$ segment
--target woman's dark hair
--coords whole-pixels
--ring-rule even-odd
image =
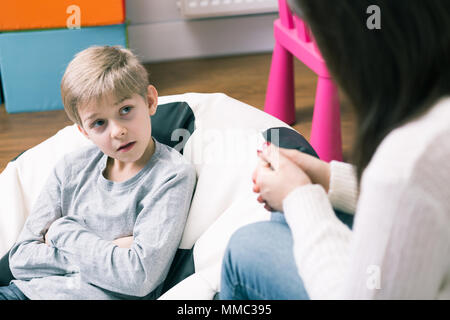
[[[370,161],[376,149],[389,132],[425,112],[443,96],[450,94],[450,0],[290,0],[289,4],[292,10],[306,21],[309,26],[330,71],[338,85],[348,97],[355,111],[357,119],[355,142],[353,150],[353,161],[357,167],[358,179],[360,181],[362,173]],[[380,12],[381,29],[369,29],[367,22],[374,12],[367,13],[370,5],[378,5]]]

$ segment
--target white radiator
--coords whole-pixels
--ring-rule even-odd
[[[202,18],[224,16],[230,16],[243,15],[278,12],[278,0],[179,0],[178,5],[184,18],[192,19],[190,18]]]

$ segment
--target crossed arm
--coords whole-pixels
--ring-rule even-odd
[[[144,296],[157,287],[163,280],[181,239],[195,183],[195,171],[184,170],[175,174],[158,189],[148,196],[150,200],[138,215],[132,235],[112,241],[102,239],[86,226],[75,216],[62,216],[60,207],[56,207],[51,210],[35,210],[28,220],[18,241],[11,251],[10,262],[12,273],[17,279],[28,279],[53,275],[62,275],[75,271],[80,273],[82,280],[107,290],[131,296]],[[44,199],[54,203],[59,203],[58,199]],[[50,197],[49,192],[45,192],[45,197]]]
[[[62,212],[60,204],[61,186],[57,174],[53,171],[36,201],[30,214],[27,219],[18,239],[11,249],[9,256],[10,269],[13,275],[16,279],[27,280],[55,275],[62,275],[71,273],[73,269],[69,261],[65,255],[57,249],[45,245],[44,236],[50,225],[56,220],[62,217]]]
[[[114,240],[111,242],[121,248],[130,248],[133,242],[133,236],[131,235],[129,236],[121,237]],[[51,246],[45,234],[44,237],[44,241],[46,245]]]

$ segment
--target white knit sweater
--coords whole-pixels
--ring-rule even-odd
[[[450,98],[442,100],[421,117],[393,131],[383,140],[363,174],[360,192],[358,196],[355,172],[351,165],[335,161],[331,162],[330,189],[328,195],[320,185],[309,185],[297,188],[288,195],[283,203],[283,209],[294,238],[294,253],[298,270],[311,299],[450,299]],[[331,206],[355,214],[354,226],[352,230],[338,220]]]

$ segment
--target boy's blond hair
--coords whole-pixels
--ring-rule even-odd
[[[64,108],[70,120],[79,125],[82,126],[78,110],[80,106],[92,103],[97,103],[102,99],[108,96],[112,97],[118,101],[130,97],[134,94],[140,94],[147,103],[147,88],[149,84],[148,75],[146,70],[131,51],[118,46],[93,46],[82,51],[77,54],[67,67],[61,82],[61,92]]]

